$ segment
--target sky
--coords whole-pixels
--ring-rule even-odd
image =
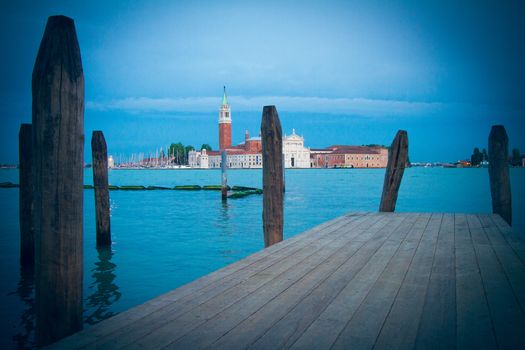
[[[511,150],[515,146],[525,153],[525,5],[524,1],[304,1],[145,1],[30,1],[22,0],[3,3],[0,15],[0,98],[1,138],[0,163],[18,163],[18,131],[21,123],[31,123],[31,73],[48,16],[62,14],[74,18],[81,50],[85,81],[85,160],[90,163],[90,138],[93,130],[103,130],[108,144],[108,153],[117,156],[152,152],[173,142],[200,147],[204,142],[218,148],[218,114],[223,85],[227,87],[232,114],[233,143],[243,142],[245,128],[253,135],[259,133],[263,105],[276,105],[285,134],[294,130],[305,138],[305,146],[315,148],[338,144],[390,144],[398,129],[408,130],[410,161],[452,161],[469,158],[474,147],[486,148],[491,125],[502,124],[506,126]]]

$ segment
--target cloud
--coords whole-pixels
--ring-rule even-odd
[[[421,102],[358,98],[297,97],[291,96],[256,96],[252,97],[236,96],[228,96],[229,102],[233,111],[261,111],[264,105],[275,105],[279,111],[294,112],[307,112],[343,114],[373,117],[392,116],[420,116],[439,111],[444,108],[444,104],[435,102]],[[221,99],[216,97],[159,98],[139,97],[129,97],[123,99],[113,100],[106,102],[87,102],[86,106],[88,110],[103,111],[117,110],[135,114],[146,113],[208,112],[218,110]]]

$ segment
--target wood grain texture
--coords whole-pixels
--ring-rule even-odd
[[[32,135],[32,124],[22,124],[19,133],[19,182],[20,186],[19,193],[19,209],[20,231],[20,262],[23,267],[27,267],[34,266],[34,233],[32,225],[33,188],[34,184],[33,171],[33,158]]]
[[[107,145],[102,131],[93,131],[91,141],[93,178],[95,202],[96,222],[96,243],[97,247],[104,247],[111,246],[110,204],[109,191]]]
[[[492,204],[493,213],[499,214],[509,225],[512,225],[512,207],[510,181],[508,159],[508,137],[503,125],[496,125],[492,127],[489,137],[489,150],[488,148],[489,165],[488,169],[489,173]]]
[[[32,111],[35,189],[34,194],[34,220],[36,276],[36,330],[37,342],[41,345],[48,344],[82,329],[83,229],[84,101],[84,80],[80,52],[73,20],[63,16],[52,16],[48,20],[35,63],[32,78]]]
[[[392,143],[389,151],[387,167],[386,168],[383,189],[379,211],[384,212],[391,212],[395,211],[395,208],[403,174],[408,158],[408,139],[407,132],[403,130],[399,130],[396,135]]]
[[[263,225],[265,248],[283,240],[283,236],[284,206],[283,201],[283,189],[284,185],[283,178],[282,131],[280,121],[275,106],[264,106],[261,127],[263,167]]]
[[[214,349],[283,349],[385,348],[389,349],[520,348],[523,343],[525,286],[524,265],[515,251],[519,238],[498,215],[399,213],[379,213],[349,214],[319,226],[308,232],[276,244],[242,260],[52,345],[55,349],[189,349],[209,348]]]

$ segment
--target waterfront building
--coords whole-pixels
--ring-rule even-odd
[[[336,145],[321,149],[310,149],[304,146],[304,138],[296,134],[295,129],[292,129],[292,134],[283,136],[283,155],[286,168],[336,168],[340,167],[353,168],[385,168],[388,160],[388,149],[383,147],[375,147]],[[231,111],[227,98],[226,90],[224,86],[222,102],[219,111],[218,127],[219,131],[219,151],[193,150],[188,153],[188,165],[193,168],[220,168],[222,159],[221,154],[225,150],[227,154],[227,164],[229,168],[262,168],[262,143],[260,135],[256,137],[250,137],[248,130],[245,131],[244,142],[232,147],[231,128],[232,124]]]
[[[227,152],[227,162],[228,168],[239,168],[241,169],[262,168],[262,154],[260,153],[249,152],[241,150],[229,149]],[[209,151],[209,168],[221,168],[221,153],[217,151]]]
[[[201,151],[192,150],[188,152],[188,165],[193,168],[198,168],[207,169],[209,166],[209,157],[208,153],[206,149],[202,149]]]
[[[336,145],[325,148],[327,149],[316,149],[311,152],[310,162],[312,167],[343,168],[382,168],[386,167],[388,159],[388,149],[383,147],[352,146],[342,145]]]
[[[304,147],[304,138],[300,136],[295,133],[295,129],[292,129],[292,134],[288,136],[285,135],[283,138],[283,154],[285,161],[285,168],[307,168],[311,167],[310,160],[310,149]]]
[[[108,161],[108,168],[114,168],[114,159],[111,154],[110,156],[109,154]]]
[[[328,149],[324,148],[325,149],[311,149],[310,152],[310,167],[313,168],[323,168],[328,167],[328,156],[332,151]]]

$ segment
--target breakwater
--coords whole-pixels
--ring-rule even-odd
[[[111,191],[140,191],[163,190],[197,191],[221,191],[221,185],[206,185],[202,186],[198,185],[178,185],[173,187],[161,186],[126,185],[121,186],[109,185],[108,188]],[[228,198],[236,199],[245,197],[249,195],[260,194],[264,192],[260,189],[255,187],[239,186],[227,186],[228,192]],[[0,188],[20,188],[19,184],[8,182],[0,182]],[[83,189],[94,189],[94,186],[89,184],[85,184]]]

